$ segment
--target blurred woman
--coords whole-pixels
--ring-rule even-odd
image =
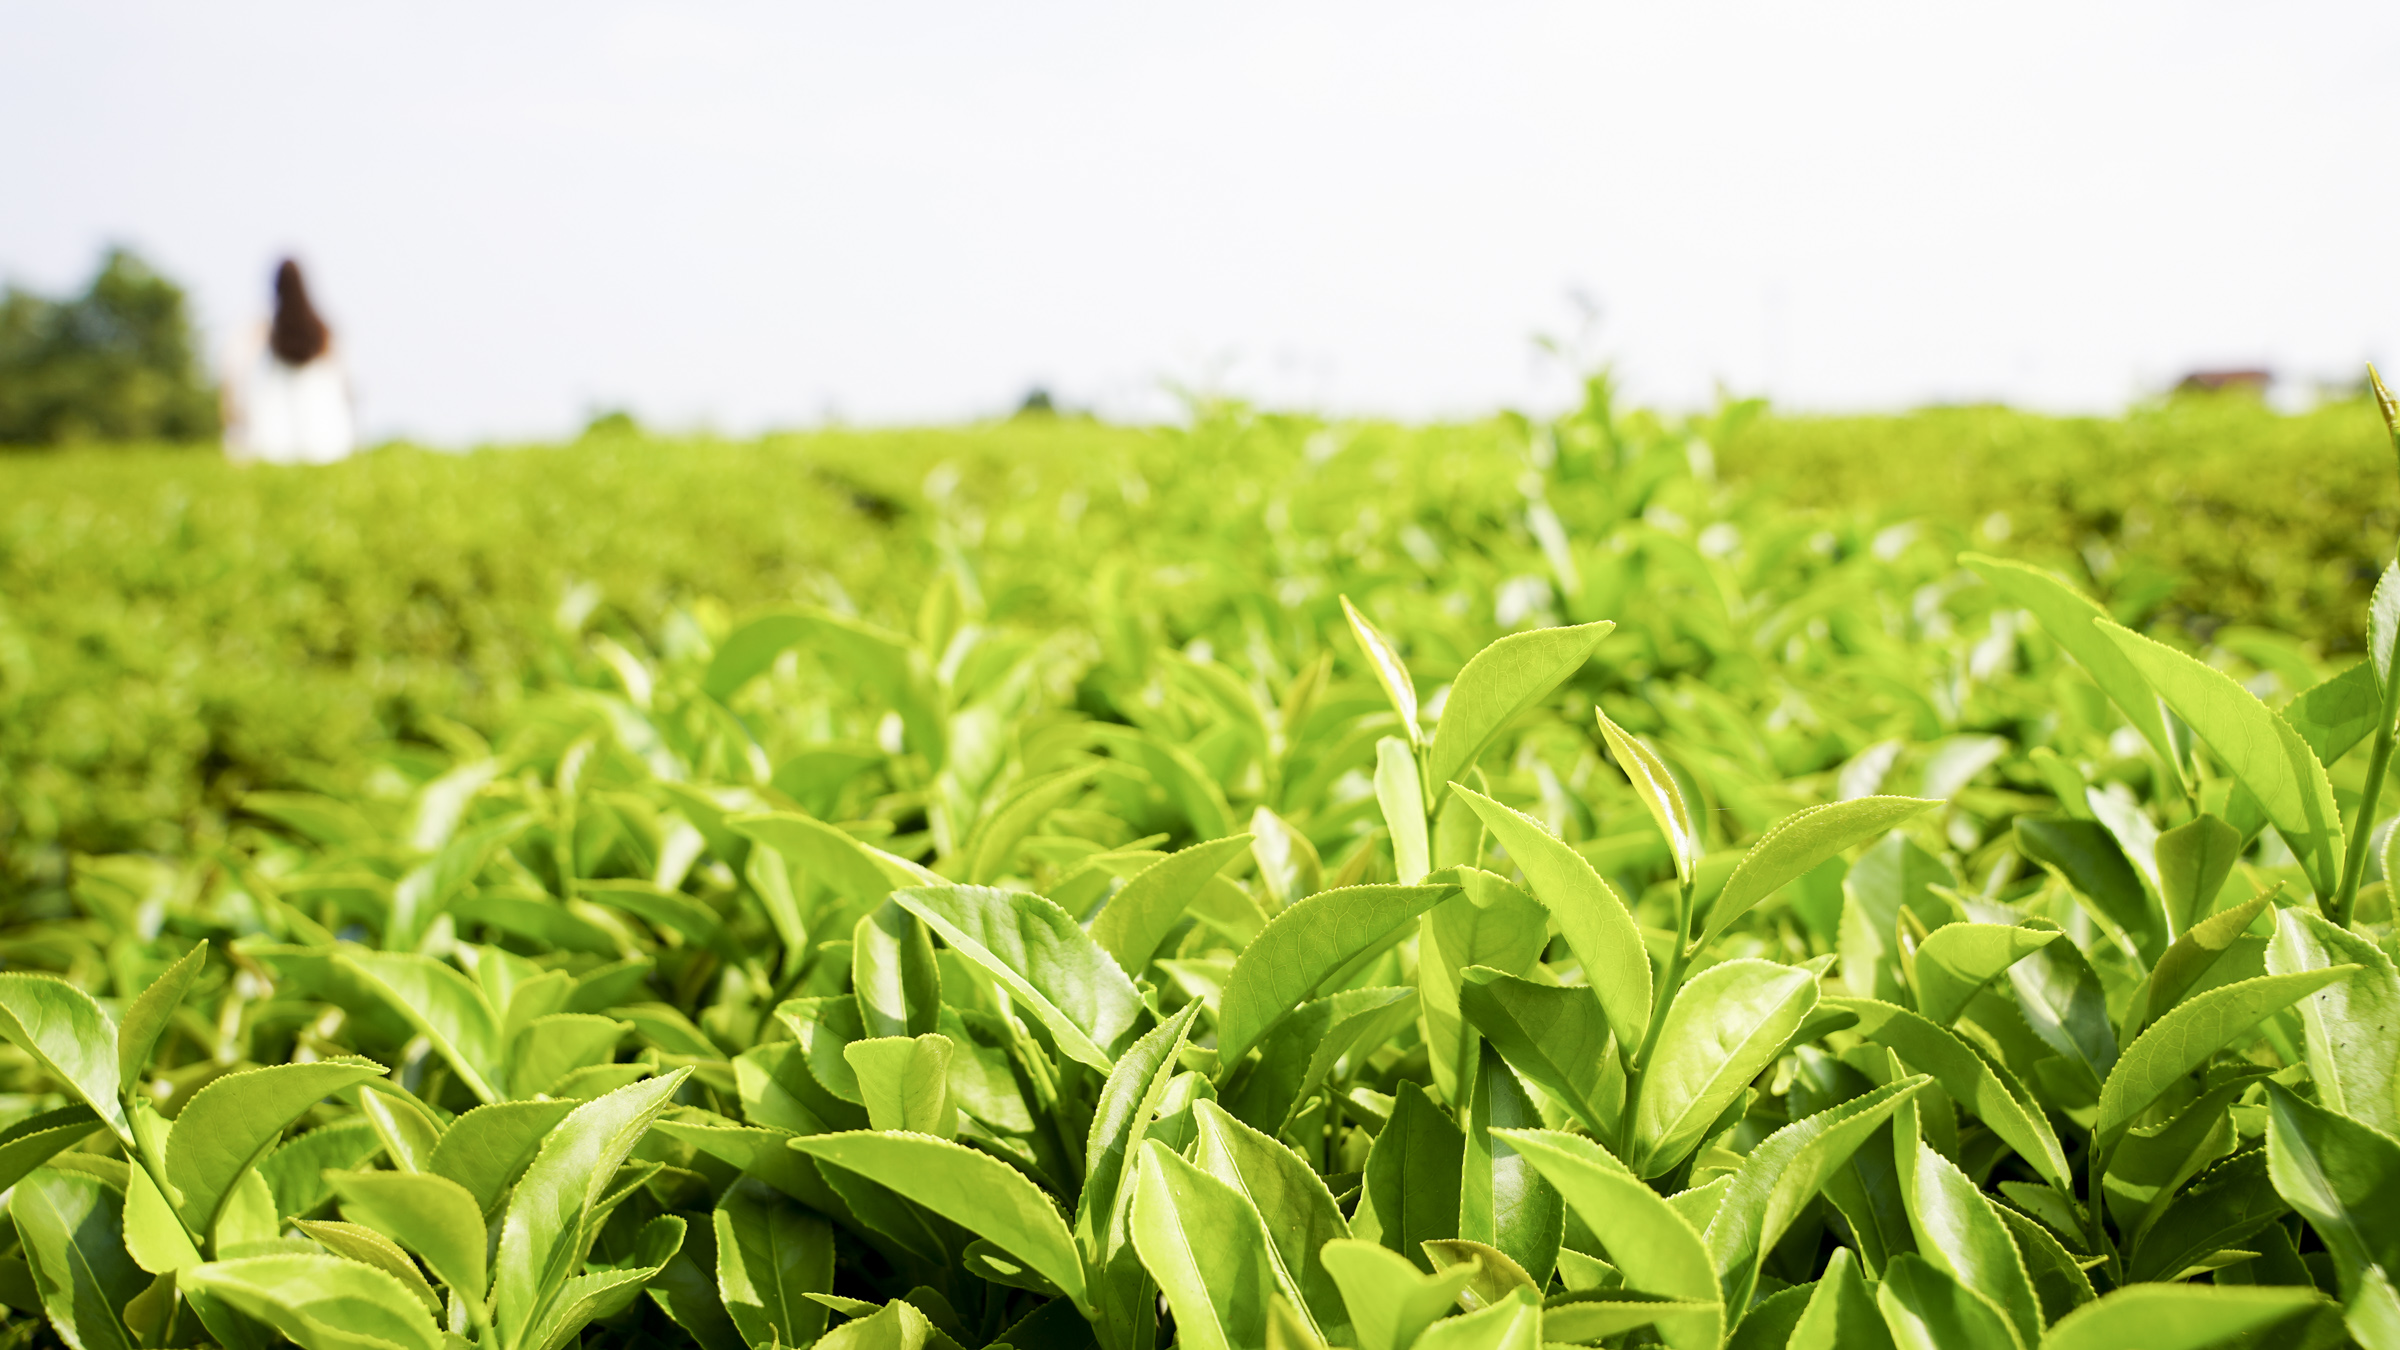
[[[347,457],[354,448],[355,436],[349,384],[326,323],[311,303],[299,265],[288,258],[279,265],[274,279],[275,305],[272,322],[254,332],[229,371],[225,384],[226,447],[229,458],[276,463],[330,463]]]

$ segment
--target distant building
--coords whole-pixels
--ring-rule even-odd
[[[2271,370],[2256,368],[2194,370],[2184,376],[2175,387],[2177,393],[2201,392],[2206,393],[2235,392],[2264,397],[2274,380]]]

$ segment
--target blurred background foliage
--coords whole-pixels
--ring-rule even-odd
[[[0,296],[0,447],[156,440],[196,440],[215,436],[219,425],[218,397],[201,364],[183,290],[128,250],[117,247],[107,253],[82,295],[56,300],[13,285]]]
[[[2400,506],[2389,493],[2390,456],[2372,411],[2363,401],[2332,402],[2301,415],[2279,415],[2251,393],[2185,393],[2136,406],[2119,417],[2053,417],[1990,406],[1927,409],[1899,416],[1765,417],[1720,455],[1726,478],[1796,510],[1859,506],[1897,516],[1916,513],[1992,530],[2011,556],[2036,556],[2093,585],[2127,622],[2167,621],[2204,638],[2226,625],[2272,628],[2318,641],[2328,655],[2364,650],[2355,626],[2400,524]]]

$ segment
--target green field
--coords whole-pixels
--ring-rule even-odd
[[[78,451],[0,459],[1,1058],[0,1170],[19,1242],[0,1262],[1,1335],[125,1349],[644,1346],[1539,1347],[2400,1345],[2400,1040],[2385,842],[2400,619],[2367,621],[2400,521],[2393,443],[2366,401],[2287,418],[2240,399],[2178,400],[2101,420],[1966,407],[1867,419],[1622,411],[1602,387],[1556,423],[1342,424],[1213,408],[1178,430],[1035,418],[953,430],[789,434],[740,443],[622,436],[453,456],[394,446],[326,470],[236,470],[199,451]]]

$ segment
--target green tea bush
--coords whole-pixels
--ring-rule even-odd
[[[1069,418],[1026,418],[963,431],[820,433],[735,445],[598,432],[571,446],[454,456],[393,449],[322,470],[239,469],[190,451],[114,449],[0,457],[0,891],[55,907],[74,853],[201,853],[221,842],[245,792],[298,787],[355,796],[391,741],[440,754],[455,722],[487,738],[569,666],[591,666],[594,631],[640,654],[723,637],[735,616],[797,601],[845,605],[902,630],[946,549],[967,548],[996,587],[989,601],[1012,624],[1090,631],[1103,600],[1160,573],[1186,578],[1139,620],[1170,646],[1201,639],[1230,654],[1249,645],[1243,629],[1213,630],[1228,605],[1282,613],[1281,593],[1405,585],[1446,587],[1445,643],[1470,650],[1539,611],[1538,584],[1556,579],[1519,482],[1543,432],[1564,446],[1542,491],[1569,551],[1591,551],[1663,487],[1707,497],[1706,520],[1669,502],[1660,520],[1687,541],[1715,519],[1754,535],[1799,512],[1847,542],[1896,527],[2053,566],[2091,587],[2122,623],[2200,638],[2305,681],[2276,633],[2303,637],[2313,658],[2357,650],[2354,617],[2393,537],[2373,416],[2354,404],[2283,418],[2245,400],[2183,400],[2109,420],[2054,419],[1991,409],[1934,410],[1888,418],[1796,418],[1737,408],[1698,427],[1692,452],[1600,489],[1578,467],[1587,437],[1636,434],[1646,419],[1614,414],[1602,380],[1585,413],[1543,429],[1512,419],[1451,428],[1344,427],[1216,409],[1189,432],[1108,428]],[[1641,623],[1573,594],[1547,609]],[[1509,554],[1508,575],[1472,574],[1495,550]],[[1514,574],[1505,623],[1490,593]]]
[[[1089,430],[1086,461],[953,461],[906,497],[863,455],[792,544],[790,596],[734,617],[696,585],[649,626],[614,619],[601,581],[551,617],[540,676],[493,703],[483,731],[428,716],[424,740],[373,746],[343,783],[243,793],[226,830],[180,850],[78,859],[67,896],[0,933],[0,1066],[17,1118],[0,1137],[16,1247],[0,1260],[7,1335],[115,1347],[780,1347],[1536,1347],[2400,1345],[2400,1051],[2383,786],[2400,709],[2400,581],[2385,573],[2353,664],[2260,631],[2191,652],[2121,626],[2074,584],[1933,521],[1786,510],[1711,480],[1709,447],[1740,444],[1744,410],[1683,424],[1619,414],[1601,397],[1553,425],[1408,434],[1229,416],[1164,441]],[[708,549],[624,531],[614,545],[670,563]]]

